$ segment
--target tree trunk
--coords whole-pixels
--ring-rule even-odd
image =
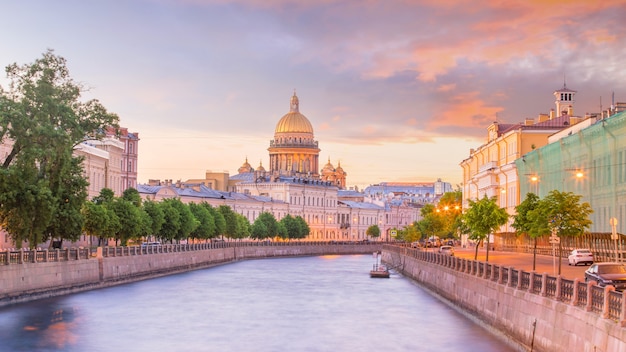
[[[536,269],[536,261],[537,243],[537,238],[535,237],[532,239],[534,240],[533,253],[533,266],[532,271],[534,272]]]

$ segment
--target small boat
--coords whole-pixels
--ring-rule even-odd
[[[379,258],[380,252],[375,252],[373,253],[375,260],[375,264],[374,264],[372,269],[370,272],[370,277],[373,278],[388,278],[390,277],[390,273],[386,266],[379,263]]]
[[[383,265],[375,265],[373,269],[373,270],[370,271],[370,277],[373,278],[388,278],[390,277],[390,273],[388,269]]]

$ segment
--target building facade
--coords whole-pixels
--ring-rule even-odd
[[[138,144],[139,140],[138,133],[130,133],[127,128],[108,128],[104,138],[100,140],[86,140],[74,147],[74,155],[83,157],[83,175],[88,182],[87,193],[87,199],[89,200],[98,195],[103,188],[110,188],[116,196],[121,196],[125,190],[131,187],[136,187],[137,181]],[[5,230],[0,230],[0,248],[12,248],[16,247]],[[0,155],[4,161],[14,145],[11,140],[5,140],[0,145]],[[92,244],[90,236],[81,236],[81,239],[73,244],[79,246],[88,246]],[[22,247],[28,245],[23,243]]]
[[[590,120],[551,136],[549,144],[526,153],[519,159],[514,162],[519,173],[526,176],[520,178],[520,193],[523,200],[530,191],[542,198],[552,191],[570,192],[582,196],[581,201],[590,203],[593,213],[589,216],[592,221],[590,232],[612,233],[611,219],[616,219],[616,232],[626,234],[626,145],[626,112],[615,113],[616,109],[602,115],[610,116],[596,121]]]
[[[309,119],[300,112],[298,96],[294,93],[290,101],[290,111],[279,119],[268,149],[270,162],[267,169],[260,163],[255,169],[246,158],[236,174],[229,177],[227,172],[207,172],[204,179],[192,179],[185,182],[153,181],[146,185],[137,185],[142,198],[158,200],[170,197],[178,197],[184,202],[206,202],[214,206],[227,205],[253,223],[262,212],[271,212],[278,221],[288,214],[302,217],[312,230],[306,240],[333,241],[361,241],[367,239],[367,228],[376,224],[381,230],[380,240],[391,240],[392,229],[400,229],[419,219],[419,206],[401,197],[384,198],[368,197],[363,193],[346,189],[347,172],[339,164],[335,168],[329,159],[325,166],[319,170],[319,143],[314,138],[314,131]]]
[[[556,110],[552,109],[549,114],[541,114],[535,119],[526,119],[522,122],[514,124],[492,123],[487,129],[486,143],[475,149],[471,149],[469,157],[460,163],[463,173],[462,191],[463,195],[463,209],[467,208],[469,200],[476,200],[485,196],[496,198],[499,206],[506,209],[509,215],[515,214],[515,208],[520,202],[520,181],[531,176],[517,170],[516,160],[520,159],[526,154],[549,143],[549,137],[558,132],[585,121],[595,121],[595,116],[587,115],[583,117],[574,116],[574,103],[575,91],[569,89],[564,85],[562,89],[554,91]],[[511,227],[512,218],[508,223],[501,228],[500,232],[511,232],[515,230]],[[560,111],[560,116],[555,112]]]

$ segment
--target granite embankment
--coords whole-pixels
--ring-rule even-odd
[[[87,249],[74,249],[0,252],[0,306],[88,290],[95,289],[187,271],[200,269],[241,260],[277,257],[358,254],[369,254],[382,249],[382,244],[374,242],[365,243],[361,242],[330,243],[326,242],[284,242],[270,243],[248,242],[218,242],[218,243],[132,247],[99,247],[94,252]]]
[[[382,259],[384,263],[417,282],[461,312],[483,325],[522,350],[560,352],[578,351],[601,352],[626,351],[626,301],[621,293],[610,287],[598,287],[592,282],[588,283],[520,270],[514,268],[450,256],[428,251],[422,251],[404,247],[385,245],[382,252]]]

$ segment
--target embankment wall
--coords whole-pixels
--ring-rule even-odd
[[[101,247],[94,256],[83,259],[37,262],[21,262],[17,264],[0,265],[0,307],[17,303],[88,290],[102,288],[191,270],[200,269],[240,260],[277,257],[326,255],[333,254],[367,254],[382,250],[382,244],[313,244],[291,245],[232,245],[226,244],[219,248],[195,250],[181,249],[186,247],[166,247],[147,254],[145,250],[119,251],[108,249],[103,256]]]
[[[419,259],[406,254],[410,249],[395,250],[383,250],[382,259],[386,264],[392,266],[405,276],[414,280],[469,317],[479,322],[510,343],[519,347],[523,350],[554,352],[582,351],[597,352],[626,351],[626,329],[621,324],[581,307],[547,297],[543,295],[483,278],[476,274],[460,271],[455,268]]]

